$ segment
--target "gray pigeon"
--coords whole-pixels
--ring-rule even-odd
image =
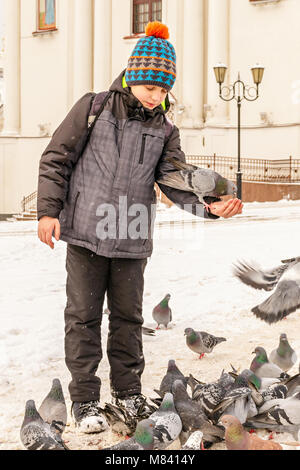
[[[192,400],[199,403],[206,415],[210,420],[214,422],[214,410],[217,405],[221,403],[226,393],[226,388],[222,386],[222,384],[218,382],[214,382],[205,384],[201,383],[194,384],[192,387]],[[195,380],[190,373],[189,385]]]
[[[224,429],[212,424],[205,414],[200,404],[192,400],[188,394],[181,380],[176,380],[173,385],[172,389],[174,398],[175,407],[182,420],[182,433],[180,436],[181,443],[183,446],[193,432],[199,430],[203,433],[203,440],[206,447],[214,443],[222,440],[224,436]]]
[[[261,407],[258,414],[247,421],[247,425],[253,425],[253,427],[265,427],[263,428],[278,430],[277,426],[291,426],[300,425],[300,391],[292,396],[287,398],[281,399],[276,399],[268,401]]]
[[[61,435],[54,426],[52,426],[44,421],[36,409],[35,403],[32,399],[26,402],[24,421],[23,421],[20,432],[20,438],[25,448],[29,450],[68,450],[61,438]]]
[[[164,396],[162,403],[157,411],[150,415],[150,419],[154,421],[155,424],[153,433],[154,437],[154,449],[159,450],[166,449],[173,442],[178,438],[182,430],[182,422],[180,417],[174,405],[174,401],[172,393],[167,392]]]
[[[204,355],[206,353],[211,353],[216,345],[226,340],[226,338],[213,336],[213,335],[203,331],[196,331],[191,328],[185,328],[184,334],[186,337],[186,343],[189,348],[194,352],[200,354],[200,360]]]
[[[299,272],[296,276],[291,272],[291,268],[299,267],[300,257],[296,257],[288,260],[283,260],[282,265],[271,270],[267,271],[263,271],[258,265],[252,263],[239,262],[235,265],[234,274],[244,283],[256,289],[263,289],[267,291],[271,290],[276,286],[274,293],[263,302],[252,309],[252,312],[259,318],[270,324],[277,322],[281,320],[291,313],[297,310],[300,306],[300,277]],[[288,271],[284,279],[278,283],[283,274]]]
[[[199,431],[194,431],[190,436],[186,442],[182,447],[181,450],[197,450],[204,449],[202,441],[203,435],[203,433],[202,432],[198,430]]]
[[[61,384],[58,378],[53,380],[53,381],[51,390],[43,401],[38,411],[43,420],[53,426],[61,433],[64,431],[66,425],[67,419],[67,410],[62,388]]]
[[[154,320],[155,320],[157,324],[157,328],[158,330],[160,325],[164,325],[167,330],[168,323],[169,324],[172,320],[172,311],[168,303],[170,299],[170,294],[167,294],[157,306],[155,306],[152,312],[152,316]]]
[[[284,372],[288,371],[297,361],[297,355],[293,348],[290,345],[288,341],[286,333],[281,333],[279,341],[279,346],[271,352],[270,356],[270,361],[274,363],[280,367]]]
[[[109,447],[102,450],[150,450],[154,449],[154,435],[153,435],[155,423],[150,419],[146,419],[137,423],[136,429],[132,437],[114,445]]]
[[[180,380],[184,383],[186,388],[187,383],[187,379],[184,375],[178,368],[176,364],[175,360],[171,359],[168,362],[168,364],[167,371],[161,382],[159,389],[160,395],[163,396],[167,392],[171,392],[172,390],[172,386],[175,380]]]
[[[250,366],[250,370],[254,372],[258,377],[263,378],[267,377],[272,378],[279,378],[285,375],[282,370],[275,364],[269,362],[266,351],[263,347],[256,347],[253,353],[255,353],[255,356]]]
[[[194,165],[185,163],[174,157],[170,157],[166,159],[177,171],[170,171],[166,174],[164,176],[158,177],[157,182],[170,187],[194,193],[202,204],[206,207],[208,206],[203,197],[213,197],[218,198],[221,196],[229,195],[236,196],[237,190],[236,185],[232,182],[211,169],[204,169]]]
[[[230,390],[227,391],[222,400],[214,409],[214,420],[218,422],[222,415],[232,415],[239,419],[242,424],[249,418],[257,414],[257,403],[262,404],[263,400],[254,388],[247,381],[243,375],[239,374],[236,379]]]
[[[258,391],[262,392],[269,388],[271,386],[275,384],[280,384],[282,379],[278,378],[258,377],[252,370],[248,369],[244,369],[241,373],[241,375],[245,377],[249,384],[250,383],[255,386]],[[230,374],[235,377],[238,375],[231,372]]]

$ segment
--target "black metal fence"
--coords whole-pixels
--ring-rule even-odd
[[[295,159],[290,157],[286,159],[276,160],[270,160],[250,158],[241,158],[242,181],[249,181],[293,183],[300,183],[300,159]],[[237,162],[237,157],[227,157],[215,155],[210,156],[186,155],[187,162],[191,163],[203,168],[209,168],[214,170],[230,180],[236,180]]]
[[[26,197],[24,196],[21,202],[22,210],[24,212],[31,209],[35,209],[36,208],[37,196],[37,191],[34,191],[34,192],[27,196]]]

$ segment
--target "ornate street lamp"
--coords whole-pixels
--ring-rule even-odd
[[[224,64],[219,63],[214,66],[214,71],[217,83],[219,84],[219,95],[222,100],[226,101],[230,101],[234,99],[237,101],[238,117],[238,166],[236,175],[237,179],[237,197],[242,200],[242,174],[240,164],[240,148],[241,118],[240,120],[241,112],[241,103],[243,99],[250,101],[255,101],[259,96],[258,90],[264,74],[264,69],[261,65],[257,64],[251,68],[253,79],[256,86],[252,87],[245,85],[243,81],[240,80],[240,75],[238,72],[238,79],[231,85],[225,86],[227,85],[221,86],[224,82],[227,68],[228,67]]]

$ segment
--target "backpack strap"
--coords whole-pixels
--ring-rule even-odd
[[[93,101],[90,112],[88,120],[89,137],[91,133],[96,122],[98,118],[102,112],[108,100],[112,94],[112,91],[108,91],[110,92],[105,91],[97,94],[96,95]]]

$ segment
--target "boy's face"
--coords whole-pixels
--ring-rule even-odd
[[[151,85],[137,85],[135,86],[131,86],[131,90],[134,96],[141,102],[143,106],[149,109],[153,109],[158,106],[164,101],[166,97],[168,92],[163,88],[157,86]]]

